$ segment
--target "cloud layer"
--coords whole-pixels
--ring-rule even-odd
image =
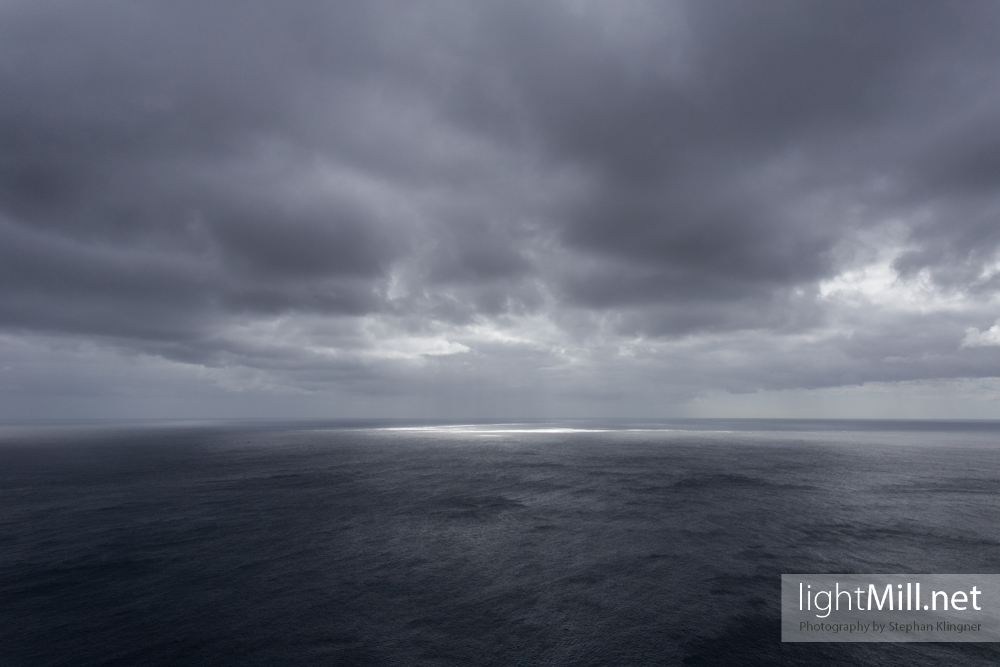
[[[92,397],[92,413],[117,413],[114,395],[206,394],[202,405],[245,406],[248,413],[299,414],[285,399],[297,395],[311,414],[618,413],[632,409],[661,414],[709,395],[1000,377],[996,330],[1000,275],[1000,9],[993,3],[761,2],[343,2],[154,2],[7,0],[0,10],[0,391],[19,398],[15,412],[42,413],[66,392]]]

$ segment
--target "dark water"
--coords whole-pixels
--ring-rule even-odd
[[[779,626],[780,575],[784,572],[1000,572],[1000,424],[693,422],[669,425],[683,430],[563,432],[482,426],[464,429],[385,430],[308,425],[200,426],[15,430],[0,432],[0,665],[25,665],[997,665],[999,644],[781,644]]]

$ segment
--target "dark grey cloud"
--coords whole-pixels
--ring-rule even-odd
[[[474,406],[478,394],[517,410],[523,391],[538,405],[565,406],[652,391],[678,402],[713,391],[793,390],[864,384],[996,377],[994,345],[962,346],[968,328],[987,332],[995,321],[1000,272],[1000,41],[1000,11],[994,3],[768,2],[344,2],[78,2],[37,0],[0,3],[0,332],[14,387],[33,376],[19,358],[65,358],[74,345],[90,345],[154,383],[171,363],[223,392],[335,392],[345,401],[430,394]]]

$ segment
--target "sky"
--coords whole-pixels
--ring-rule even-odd
[[[0,419],[279,417],[753,417],[1000,418],[1000,2],[659,1],[331,2],[324,0],[0,0]]]

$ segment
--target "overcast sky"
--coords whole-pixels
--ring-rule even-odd
[[[815,416],[1000,418],[1000,2],[696,1],[437,2],[0,0],[0,417],[472,416]]]

